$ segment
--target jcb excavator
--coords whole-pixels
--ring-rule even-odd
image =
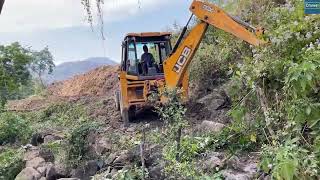
[[[171,46],[171,33],[163,32],[130,33],[126,35],[122,44],[122,57],[121,66],[119,72],[119,90],[115,92],[115,102],[116,106],[121,112],[121,116],[124,122],[128,123],[131,119],[135,117],[136,111],[146,106],[150,94],[155,91],[161,92],[165,88],[173,89],[180,88],[183,90],[183,96],[187,98],[188,94],[189,76],[187,70],[206,32],[209,25],[211,25],[227,32],[255,46],[266,43],[258,38],[263,32],[263,28],[256,28],[241,20],[228,14],[214,4],[197,0],[194,0],[190,8],[192,14],[188,22],[182,31],[174,47]],[[140,58],[146,46],[153,57],[154,61],[153,65],[146,65],[147,71],[143,70],[145,66]],[[188,34],[187,31],[188,26],[193,16],[198,17],[199,23],[192,28]],[[158,100],[161,104],[166,99],[162,97]]]

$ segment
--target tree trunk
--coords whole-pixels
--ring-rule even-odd
[[[45,86],[40,73],[39,72],[38,77],[39,78],[42,88],[45,88]]]

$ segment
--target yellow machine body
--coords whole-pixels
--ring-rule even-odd
[[[122,57],[121,68],[119,72],[120,87],[115,96],[117,106],[121,112],[122,119],[127,122],[134,116],[136,111],[141,108],[146,107],[148,102],[148,96],[154,92],[160,92],[165,88],[182,88],[184,97],[188,98],[189,77],[188,68],[206,32],[209,25],[227,32],[255,46],[267,43],[259,38],[263,32],[263,28],[256,28],[241,20],[228,14],[214,4],[202,1],[194,0],[190,7],[190,11],[192,12],[192,16],[196,16],[200,21],[187,32],[189,21],[183,30],[176,44],[172,48],[170,42],[171,34],[167,32],[129,33],[125,38],[122,47]],[[158,51],[153,51],[154,55],[160,54],[160,60],[157,64],[157,72],[153,74],[146,74],[142,75],[139,71],[139,67],[132,64],[139,64],[138,51],[142,44],[155,43],[154,48],[159,44]],[[160,98],[159,103],[165,99]]]

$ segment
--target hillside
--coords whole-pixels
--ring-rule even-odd
[[[108,65],[114,65],[118,64],[114,61],[108,58],[102,57],[92,57],[94,58],[90,58],[83,60],[79,61],[75,61],[63,63],[56,66],[52,74],[45,77],[45,81],[49,84],[55,81],[60,81],[65,80],[72,77],[76,75],[82,74],[101,66]]]

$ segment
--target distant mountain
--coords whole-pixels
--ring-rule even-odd
[[[108,58],[102,57],[92,57],[94,58],[90,58],[83,60],[79,61],[75,61],[63,63],[56,66],[52,74],[46,76],[45,79],[46,83],[50,84],[51,83],[55,81],[60,81],[68,79],[76,75],[82,74],[87,72],[98,67],[106,65],[116,65],[118,64],[114,61]]]

